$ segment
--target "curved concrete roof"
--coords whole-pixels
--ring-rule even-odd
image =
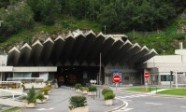
[[[156,55],[157,53],[154,49],[150,50],[145,46],[141,47],[138,43],[132,44],[127,38],[123,39],[123,36],[119,37],[117,35],[117,38],[111,35],[105,35],[101,33],[100,32],[97,36],[93,31],[88,31],[90,32],[82,33],[83,32],[75,33],[70,33],[65,37],[61,37],[60,35],[54,40],[53,40],[49,37],[47,40],[42,43],[38,40],[31,45],[27,44],[27,43],[23,45],[23,46],[19,48],[14,47],[8,51],[8,65],[19,66],[48,66],[77,65],[99,65],[99,61],[100,53],[101,51],[102,57],[102,63],[104,66],[111,65],[124,65],[128,64],[129,65],[133,65],[142,63]]]

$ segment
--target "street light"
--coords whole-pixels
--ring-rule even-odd
[[[105,25],[104,25],[104,31],[106,35],[107,26]]]

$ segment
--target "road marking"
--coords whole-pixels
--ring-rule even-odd
[[[45,108],[35,109],[39,111],[40,111],[53,110],[55,108],[50,107],[52,108]]]
[[[122,98],[122,101],[120,97],[116,97],[116,99],[120,99],[124,104],[125,102],[125,106],[121,108],[111,112],[126,112],[132,110],[134,108],[127,108],[128,106],[128,102],[126,101],[132,101],[130,100],[123,100]]]
[[[123,112],[126,112],[134,109],[132,108],[127,108],[123,110],[125,111]]]
[[[181,108],[186,108],[186,106],[181,106]]]
[[[45,108],[41,108],[39,109],[35,109],[40,111],[45,110]]]
[[[145,102],[145,104],[158,106],[162,105],[164,104],[153,102]]]
[[[134,109],[132,108],[122,108],[120,109],[119,109],[115,111],[112,112],[126,112]]]
[[[133,100],[125,100],[123,101],[131,102]]]
[[[124,96],[119,96],[117,97],[123,99],[128,98],[134,98],[147,96],[149,95],[141,94],[135,94],[137,95]]]

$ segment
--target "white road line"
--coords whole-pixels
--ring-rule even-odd
[[[123,112],[126,112],[134,109],[132,108],[127,108],[123,110],[125,111]]]
[[[131,110],[133,110],[133,108],[122,108],[120,109],[112,112],[127,112]]]
[[[52,110],[55,108],[50,107],[52,108],[41,108],[35,110],[41,111]]]
[[[126,112],[133,109],[134,108],[129,108],[131,109],[127,108],[128,106],[128,102],[123,100],[121,100],[125,105],[125,106],[117,110],[111,112]],[[116,99],[121,99],[117,97],[116,97]],[[126,111],[126,109],[127,109],[127,110]]]
[[[179,106],[182,108],[186,108],[186,106]]]
[[[130,98],[143,97],[148,95],[138,94],[136,95],[124,96],[119,96],[117,97],[123,99],[126,98]]]
[[[157,106],[163,105],[164,104],[153,102],[145,102],[145,104]]]
[[[45,110],[45,108],[41,108],[39,109],[35,109],[40,111]]]
[[[130,102],[133,100],[126,100],[124,101]]]

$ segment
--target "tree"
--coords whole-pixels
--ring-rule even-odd
[[[61,7],[58,0],[27,0],[28,5],[29,5],[34,13],[34,20],[36,21],[43,22],[45,24],[50,25],[55,23],[56,16],[58,15],[60,11],[60,7]]]
[[[27,4],[23,2],[24,3],[18,4],[16,4],[12,6],[9,6],[9,10],[8,8],[5,12],[5,10],[1,9],[1,12],[0,17],[3,21],[0,31],[0,35],[5,37],[15,33],[19,31],[20,29],[25,28],[30,28],[28,27],[32,26],[33,20],[33,13],[30,8]]]
[[[113,32],[121,32],[134,30],[143,31],[150,31],[155,30],[160,27],[161,28],[170,22],[166,20],[169,19],[169,20],[174,17],[175,17],[175,10],[172,4],[166,0],[119,0],[109,0],[105,2],[104,1],[101,8],[101,12],[99,16],[99,20],[102,25],[106,25],[107,26],[107,30]]]

